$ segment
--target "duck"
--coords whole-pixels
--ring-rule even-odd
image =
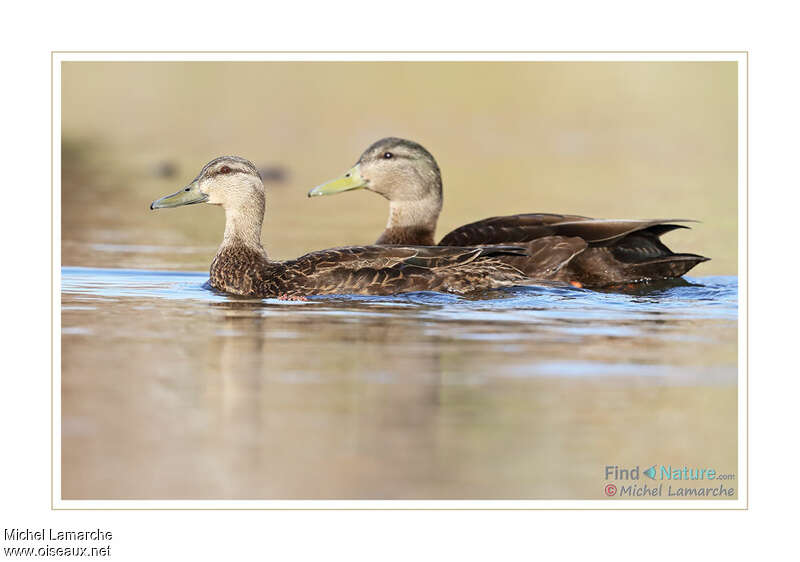
[[[525,248],[509,245],[493,245],[474,247],[451,247],[408,245],[375,245],[340,247],[316,251],[288,261],[271,261],[261,242],[261,234],[265,211],[265,190],[259,170],[248,160],[239,156],[222,156],[209,161],[194,179],[181,190],[153,201],[149,209],[154,210],[205,203],[223,207],[226,219],[222,242],[211,264],[208,285],[217,290],[238,296],[303,300],[308,296],[333,294],[386,295],[416,291],[433,291],[463,294],[526,283],[526,275],[500,258],[511,255],[525,255]]]
[[[697,221],[685,219],[654,219],[634,220],[600,219],[571,214],[527,213],[487,218],[461,226],[445,235],[437,244],[442,247],[487,245],[526,244],[527,255],[508,255],[500,258],[533,279],[568,283],[581,287],[601,287],[680,278],[696,265],[710,259],[696,254],[672,252],[659,238],[674,229],[689,228],[684,223]],[[389,201],[389,218],[385,229],[376,241],[376,245],[436,245],[434,236],[443,201],[442,176],[434,156],[418,142],[395,137],[388,137],[376,141],[363,152],[354,166],[342,176],[309,190],[308,197],[315,197],[362,189],[379,194]]]

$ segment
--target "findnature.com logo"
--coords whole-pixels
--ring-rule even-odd
[[[721,473],[713,468],[664,465],[655,464],[643,470],[638,466],[628,468],[617,465],[605,465],[605,481],[638,481],[644,478],[654,481],[661,481],[656,485],[645,482],[641,485],[637,482],[625,485],[605,484],[604,489],[605,496],[612,497],[735,497],[735,488],[722,483],[712,486],[707,485],[721,481],[735,480],[735,473]],[[676,481],[685,482],[694,481],[695,486],[678,486]]]

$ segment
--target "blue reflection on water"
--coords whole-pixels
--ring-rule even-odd
[[[480,295],[462,296],[424,291],[388,296],[372,296],[344,295],[312,297],[307,303],[284,302],[273,299],[244,299],[223,294],[207,287],[207,273],[200,272],[161,271],[64,267],[62,271],[62,293],[90,296],[97,300],[107,298],[132,297],[197,300],[214,302],[245,301],[282,304],[288,306],[326,304],[340,312],[349,305],[363,312],[366,307],[378,313],[383,307],[420,309],[433,316],[456,313],[464,321],[472,318],[488,321],[493,319],[512,320],[517,313],[524,317],[586,319],[606,319],[619,315],[629,319],[649,319],[667,313],[670,317],[736,319],[738,312],[738,285],[736,276],[718,276],[686,279],[687,283],[680,285],[649,285],[600,291],[557,285],[517,287],[486,292]],[[575,326],[576,333],[594,328]]]

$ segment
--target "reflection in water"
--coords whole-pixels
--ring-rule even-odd
[[[695,286],[603,293],[560,287],[533,287],[499,291],[471,299],[425,292],[393,297],[321,298],[302,303],[233,298],[201,288],[206,274],[66,268],[62,271],[62,490],[64,499],[305,498],[602,498],[604,465],[668,463],[709,466],[734,473],[736,465],[736,278],[704,278]]]
[[[303,317],[296,322],[279,320],[277,327],[273,316],[264,317],[260,303],[231,301],[212,305],[223,312],[216,338],[205,359],[216,374],[207,386],[208,407],[220,409],[219,433],[228,441],[241,439],[234,452],[247,451],[241,465],[254,475],[280,471],[282,480],[291,480],[298,469],[307,470],[309,482],[300,484],[289,497],[315,497],[314,488],[334,476],[325,473],[333,470],[348,478],[357,477],[361,462],[386,464],[383,474],[388,477],[393,467],[405,465],[401,478],[417,481],[434,471],[436,423],[439,406],[440,376],[439,350],[435,344],[410,354],[402,345],[405,327],[392,323],[388,317],[369,318],[362,322],[333,320],[325,323],[326,340],[311,344],[305,357],[297,357],[287,342],[313,332],[319,320]],[[359,341],[377,343],[388,353],[383,358],[357,348]],[[328,412],[315,412],[319,407],[332,408],[339,420],[331,425]],[[374,482],[369,495],[381,494],[380,482]],[[326,381],[326,377],[344,375],[341,380]],[[249,447],[252,442],[261,443],[257,448]],[[414,463],[406,462],[409,456],[414,456]]]

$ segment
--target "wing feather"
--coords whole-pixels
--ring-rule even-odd
[[[461,246],[483,244],[523,243],[550,236],[578,237],[590,244],[603,244],[622,238],[632,233],[650,229],[657,237],[676,228],[688,228],[682,225],[669,224],[677,222],[696,222],[684,219],[623,220],[613,219],[596,219],[575,215],[537,214],[522,214],[498,217],[493,217],[462,226],[447,234],[439,243],[444,246],[457,245]]]

